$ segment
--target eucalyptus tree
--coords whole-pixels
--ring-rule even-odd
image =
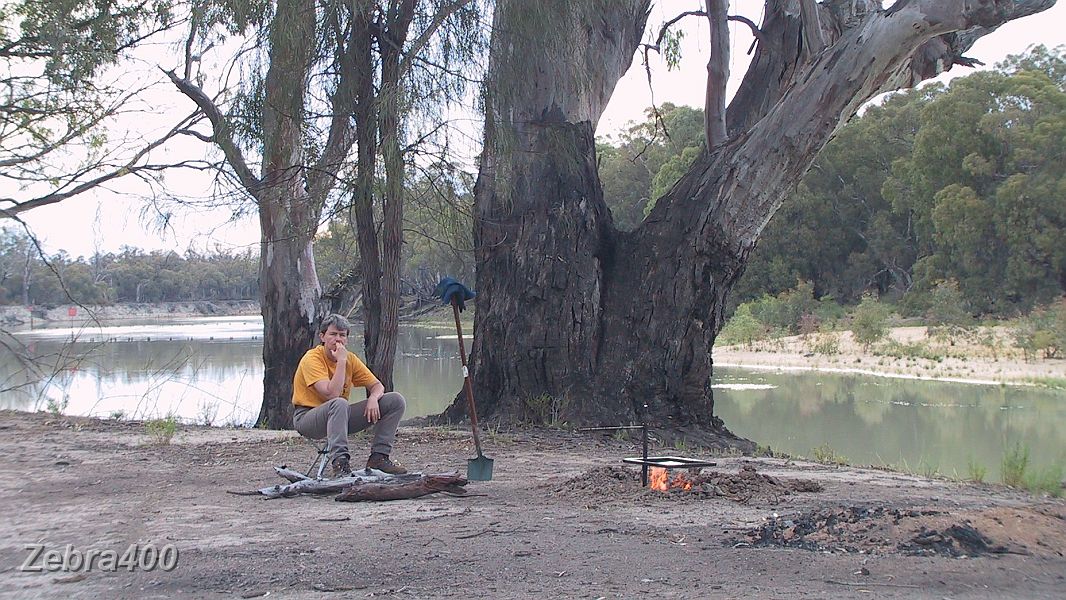
[[[264,399],[259,421],[273,428],[291,427],[291,377],[302,354],[313,344],[315,324],[325,309],[314,261],[313,242],[328,207],[334,213],[343,181],[351,181],[354,220],[358,227],[368,364],[391,389],[400,260],[403,170],[401,131],[411,100],[404,92],[414,69],[435,69],[439,80],[449,71],[456,39],[468,39],[478,14],[472,0],[355,0],[347,2],[296,0],[276,3],[252,0],[227,4],[194,3],[182,71],[167,72],[176,87],[199,107],[211,124],[211,132],[197,135],[222,151],[226,173],[255,204],[261,227],[260,298],[264,320]],[[243,35],[246,43],[230,66],[243,70],[232,88],[204,68],[204,56],[216,48],[232,49],[226,42]],[[378,152],[384,156],[385,192],[380,196],[383,216],[379,241],[374,210]]]
[[[976,312],[1008,314],[1057,299],[1066,289],[1066,204],[1062,196],[1066,183],[1061,164],[1066,144],[1066,55],[1037,48],[1030,56],[1014,58],[999,70],[979,73],[953,81],[950,87],[923,108],[912,154],[895,163],[884,190],[900,212],[913,213],[923,252],[914,268],[917,290],[928,296],[941,282],[954,279],[963,297]]]
[[[551,395],[570,422],[613,423],[634,419],[647,402],[650,421],[686,436],[726,430],[714,413],[710,386],[712,345],[723,324],[724,305],[764,227],[834,133],[877,93],[917,84],[954,65],[973,63],[963,55],[975,41],[1005,22],[1050,8],[1054,0],[980,1],[900,0],[887,6],[868,0],[766,0],[761,25],[744,18],[756,34],[756,50],[738,91],[726,108],[725,90],[729,60],[728,19],[726,0],[710,0],[703,14],[711,31],[705,110],[706,149],[635,230],[621,233],[614,226],[597,178],[593,130],[619,78],[629,66],[647,22],[649,0],[590,2],[500,0],[496,6],[485,97],[486,119],[484,145],[475,195],[477,290],[472,374],[486,414],[515,419],[528,399]],[[444,414],[452,419],[466,412],[458,400]]]

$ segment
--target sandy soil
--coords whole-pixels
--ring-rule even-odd
[[[638,471],[621,465],[620,458],[640,453],[635,443],[599,435],[538,431],[486,434],[485,451],[496,460],[494,480],[468,484],[469,497],[434,496],[384,503],[340,503],[329,497],[301,497],[273,500],[228,494],[281,483],[271,466],[285,464],[303,469],[313,457],[312,447],[289,432],[185,428],[167,445],[152,445],[143,424],[0,411],[0,574],[0,596],[7,598],[142,598],[201,597],[360,598],[370,597],[453,598],[1063,598],[1066,590],[1066,501],[1035,498],[1000,487],[967,485],[888,472],[765,458],[724,457],[692,478],[691,491],[657,492],[640,487]],[[131,543],[173,544],[181,555],[173,571],[21,572],[32,543],[58,550],[124,549]],[[464,431],[404,426],[395,456],[413,468],[434,473],[462,468],[474,452]]]
[[[1037,358],[1029,360],[1011,342],[1009,332],[1002,327],[982,328],[970,335],[950,340],[929,336],[926,327],[899,327],[891,330],[887,338],[920,351],[927,356],[890,356],[887,344],[882,342],[866,350],[852,339],[851,332],[818,333],[805,336],[793,336],[756,342],[752,345],[716,346],[712,353],[714,365],[859,373],[925,379],[993,384],[1004,383],[1022,384],[1049,383],[1060,385],[1066,381],[1066,360]],[[833,354],[818,353],[816,348],[827,340],[834,340],[838,352]]]

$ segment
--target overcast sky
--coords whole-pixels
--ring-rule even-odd
[[[141,213],[143,204],[133,197],[101,191],[97,194],[86,194],[52,206],[31,211],[23,216],[44,244],[47,253],[66,250],[71,256],[88,256],[98,249],[103,252],[117,251],[123,244],[148,250],[174,250],[182,254],[191,246],[200,249],[258,249],[258,222],[254,214],[227,225],[231,210],[205,210],[192,214],[177,215],[162,232],[150,225]],[[682,64],[678,70],[669,73],[660,59],[652,57],[654,102],[703,106],[707,41],[706,26],[702,19],[691,17],[683,23],[685,31]],[[1053,47],[1066,43],[1066,2],[1061,2],[1048,11],[1004,25],[996,32],[981,39],[967,55],[979,59],[990,67],[1010,54],[1020,54],[1032,45],[1041,43]],[[653,102],[645,71],[639,59],[619,83],[598,127],[598,136],[610,136],[625,128],[628,123],[643,120],[644,110]],[[735,81],[743,72],[751,36],[746,26],[731,22],[733,34],[732,51],[735,61],[731,71]],[[649,21],[652,30],[646,36],[654,36],[660,24],[678,12],[691,9],[695,2],[668,0],[669,14],[659,5],[653,11]],[[946,78],[967,74],[973,70],[956,67]],[[201,180],[187,193],[200,194],[207,190]],[[178,107],[183,100],[175,90],[173,100]],[[759,16],[742,13],[757,20]],[[191,176],[180,181],[194,181]],[[182,111],[192,108],[185,104]]]

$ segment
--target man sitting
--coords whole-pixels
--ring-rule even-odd
[[[351,433],[362,431],[374,424],[374,437],[366,467],[392,474],[405,474],[407,469],[389,459],[397,428],[406,408],[405,398],[397,392],[385,393],[384,386],[356,355],[345,348],[351,326],[342,315],[332,314],[322,320],[319,330],[320,344],[304,354],[295,373],[293,386],[294,424],[297,431],[307,438],[327,440],[333,477],[344,477],[352,474],[347,436]],[[357,385],[366,388],[368,395],[365,400],[351,405],[348,401],[350,390]]]

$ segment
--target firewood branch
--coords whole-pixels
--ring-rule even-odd
[[[227,161],[248,193],[254,197],[258,197],[261,182],[252,172],[234,139],[232,130],[222,113],[212,100],[204,93],[202,89],[187,79],[181,78],[172,70],[163,70],[177,88],[197,105],[212,124],[214,133],[213,140],[222,149]]]
[[[276,485],[249,492],[229,492],[238,495],[262,495],[269,499],[286,498],[306,494],[323,495],[341,492],[336,501],[380,501],[415,498],[436,493],[442,493],[459,496],[466,495],[465,485],[469,481],[457,472],[432,474],[415,473],[398,475],[391,475],[378,470],[368,469],[355,472],[349,476],[333,479],[313,479],[284,466],[275,467],[276,474],[291,482],[287,485]]]

